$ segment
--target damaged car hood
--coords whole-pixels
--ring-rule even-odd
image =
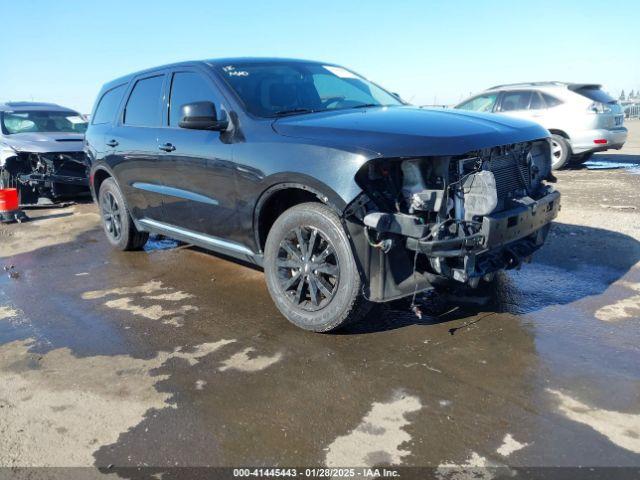
[[[528,121],[496,115],[448,110],[434,110],[406,106],[340,110],[280,118],[274,122],[273,127],[276,132],[284,136],[330,143],[336,146],[355,147],[373,151],[378,155],[387,157],[406,156],[421,156],[460,155],[478,149],[529,141],[549,137],[548,131],[538,124]]]
[[[59,133],[61,132],[45,133],[25,132],[8,135],[2,137],[1,142],[15,150],[21,152],[45,153],[52,152],[71,152],[83,150],[83,145],[84,135],[76,133]]]

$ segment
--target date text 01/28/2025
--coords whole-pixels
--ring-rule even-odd
[[[295,477],[308,478],[387,478],[399,477],[399,473],[397,470],[385,468],[308,468],[304,469],[288,468],[241,468],[233,470],[233,478],[240,478],[246,477],[251,478]]]

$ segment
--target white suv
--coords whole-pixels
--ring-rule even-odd
[[[624,116],[622,107],[596,84],[580,84],[557,82],[534,82],[495,86],[458,104],[455,108],[474,111],[498,113],[535,121],[545,127],[552,134],[553,154],[553,169],[559,169],[570,163],[581,163],[589,159],[594,152],[622,148],[627,138],[627,129],[623,126]]]

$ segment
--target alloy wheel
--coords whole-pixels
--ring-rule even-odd
[[[116,198],[111,192],[107,191],[102,196],[100,203],[103,221],[106,232],[113,240],[117,241],[120,239],[122,232],[122,213],[121,208]]]
[[[555,140],[552,140],[552,161],[554,165],[555,165],[560,162],[564,155],[563,147],[560,143]]]
[[[325,307],[333,298],[336,294],[339,282],[339,266],[336,252],[332,244],[322,232],[315,227],[303,226],[291,230],[280,243],[276,263],[278,280],[281,288],[286,298],[297,307],[307,311],[315,311]]]

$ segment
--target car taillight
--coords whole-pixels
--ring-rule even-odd
[[[594,144],[605,144],[607,143],[607,139],[595,139],[594,142]]]
[[[600,102],[594,102],[589,105],[588,110],[589,111],[597,114],[608,113],[612,112],[612,109],[610,105]]]

